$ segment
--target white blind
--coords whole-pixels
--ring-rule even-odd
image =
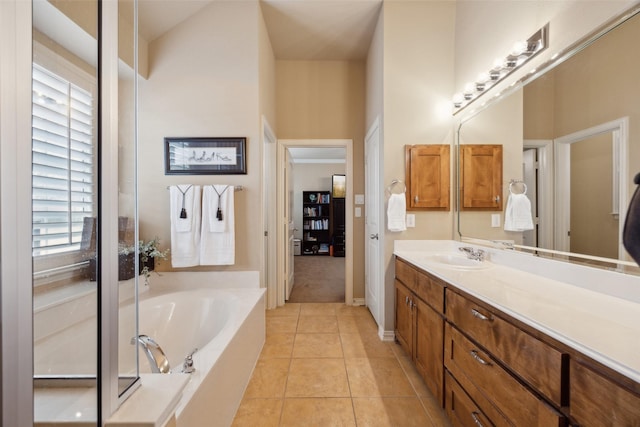
[[[33,256],[65,252],[79,249],[82,236],[83,219],[94,214],[94,144],[93,97],[91,93],[54,74],[37,64],[33,64],[32,160]]]

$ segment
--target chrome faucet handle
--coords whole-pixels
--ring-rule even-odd
[[[195,372],[196,368],[192,365],[194,365],[193,360],[193,354],[199,349],[195,348],[185,357],[183,364],[182,372],[185,373],[191,373]]]

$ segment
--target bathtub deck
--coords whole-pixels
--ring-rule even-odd
[[[445,414],[428,390],[408,357],[398,345],[392,342],[381,342],[378,338],[376,325],[366,307],[349,307],[342,304],[304,304],[290,304],[266,312],[266,342],[233,423],[234,427],[257,426],[362,425],[409,425],[405,414],[411,414],[410,424],[430,427],[451,426]]]

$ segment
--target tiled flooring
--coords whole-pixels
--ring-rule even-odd
[[[350,307],[343,304],[323,303],[286,304],[286,306],[266,312],[266,342],[232,426],[306,426],[324,427],[329,426],[414,426],[433,427],[450,426],[444,413],[426,387],[403,350],[394,342],[383,342],[378,339],[375,322],[365,307]]]

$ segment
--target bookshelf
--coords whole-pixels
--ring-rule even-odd
[[[303,235],[301,251],[302,255],[329,255],[331,242],[331,226],[330,222],[331,216],[331,195],[330,191],[303,191]]]

